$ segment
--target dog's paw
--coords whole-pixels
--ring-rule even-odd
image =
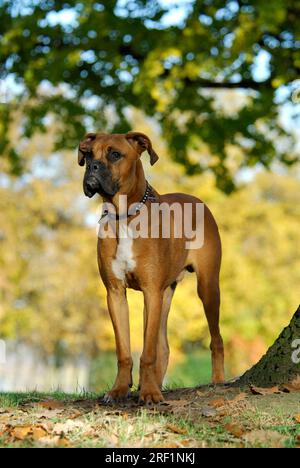
[[[129,397],[130,393],[130,389],[127,385],[126,387],[118,387],[113,389],[104,396],[103,401],[106,404],[110,404],[124,401]]]
[[[150,405],[153,404],[157,404],[164,401],[163,395],[162,394],[158,386],[153,384],[146,384],[141,387],[139,401],[142,404]]]

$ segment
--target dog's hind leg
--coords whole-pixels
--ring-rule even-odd
[[[206,241],[203,248],[194,252],[193,266],[197,277],[197,288],[198,294],[203,304],[205,313],[208,323],[211,339],[212,367],[212,379],[213,383],[219,383],[224,381],[224,348],[219,326],[220,312],[220,300],[219,277],[221,262],[221,244],[218,232],[214,229],[215,223],[210,224],[212,225],[208,225],[206,236]]]
[[[212,379],[213,383],[220,383],[224,381],[224,348],[219,326],[220,308],[220,294],[218,276],[215,274],[210,278],[205,271],[205,274],[197,273],[198,281],[198,294],[203,304],[210,331],[211,339],[212,367]]]

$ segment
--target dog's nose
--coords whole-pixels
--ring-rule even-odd
[[[102,166],[100,162],[96,161],[95,161],[91,162],[91,163],[88,168],[90,173],[90,174],[94,174],[98,172]]]

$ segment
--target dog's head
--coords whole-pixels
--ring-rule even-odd
[[[85,195],[91,198],[97,193],[105,197],[112,197],[119,192],[126,194],[132,188],[136,175],[136,165],[141,155],[146,149],[149,154],[152,166],[159,158],[153,149],[150,139],[142,133],[136,132],[130,132],[126,134],[118,134],[88,133],[79,145],[78,156],[78,162],[80,166],[86,165],[83,186]]]

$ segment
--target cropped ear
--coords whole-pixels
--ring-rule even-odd
[[[88,133],[80,143],[79,145],[78,152],[78,163],[80,166],[84,166],[85,162],[86,154],[90,152],[91,150],[92,144],[93,142],[96,138],[96,133]]]
[[[149,137],[142,133],[138,132],[130,132],[126,134],[126,138],[132,146],[136,149],[139,154],[142,154],[146,149],[150,156],[150,160],[151,166],[155,164],[159,158],[155,151],[153,150],[151,141],[150,141]]]

